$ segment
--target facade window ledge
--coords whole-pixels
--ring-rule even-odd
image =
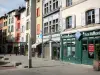
[[[87,24],[89,25],[81,26],[87,28],[88,27],[99,26],[100,26],[100,24],[97,24],[93,23],[91,24]]]
[[[60,10],[64,10],[72,7],[79,4],[84,2],[88,0],[80,0],[78,1],[73,3],[71,6],[64,7]]]
[[[77,28],[69,28],[64,30],[65,31],[69,30],[68,31],[75,29]]]
[[[52,10],[52,11],[48,13],[43,15],[44,18],[55,13],[60,11],[60,8],[56,8],[58,9]]]
[[[60,34],[60,31],[58,32],[51,33],[51,34],[52,35],[56,34]],[[48,33],[49,34],[45,34],[42,36],[49,36],[50,34]]]

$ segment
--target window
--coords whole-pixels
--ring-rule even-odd
[[[11,28],[11,32],[13,32],[14,28],[12,24]]]
[[[58,8],[58,0],[53,0],[53,10],[57,8]]]
[[[8,32],[10,32],[10,25],[8,28]]]
[[[95,23],[95,13],[94,9],[92,10],[90,10],[86,12],[86,23],[89,24]]]
[[[22,42],[24,42],[24,37],[21,38]]]
[[[66,29],[71,28],[72,28],[72,16],[70,16],[66,18]]]
[[[40,8],[37,8],[36,12],[37,10],[36,15],[38,18],[40,15]]]
[[[17,32],[20,28],[20,23],[18,23],[17,26]]]
[[[52,32],[55,32],[55,23],[56,23],[54,19],[53,21],[52,30],[51,28]]]
[[[20,34],[18,32],[17,35],[16,41],[19,41],[20,39]]]
[[[52,25],[52,21],[49,21],[49,33],[51,33]]]
[[[27,8],[27,12],[26,16],[30,15],[29,14],[29,5]]]
[[[58,25],[58,19],[56,19],[52,21],[49,21],[49,33],[53,32],[52,33],[60,31],[58,30],[59,26],[58,27],[59,23]]]
[[[52,11],[52,2],[50,0],[49,2],[50,6],[49,4],[50,11]]]
[[[37,0],[37,2],[40,2],[40,0]]]
[[[6,24],[5,26],[7,26],[7,21],[6,21],[5,25]]]
[[[44,6],[44,14],[47,14],[48,12],[48,4],[47,2]]]
[[[22,26],[22,32],[24,32],[24,26]]]
[[[29,34],[26,34],[26,42],[28,42],[28,38]]]
[[[4,21],[4,25],[5,27],[5,23]]]
[[[10,23],[10,18],[9,20],[9,25]]]
[[[40,33],[40,24],[38,24],[37,27],[37,35],[41,34]]]
[[[72,4],[72,0],[66,0],[66,6],[71,6]]]
[[[14,18],[12,16],[11,20],[11,23],[14,23]]]
[[[29,30],[29,20],[26,24],[26,30]]]
[[[46,23],[44,23],[44,34],[48,34],[48,22]]]
[[[20,16],[19,17],[18,15],[17,20],[20,20]]]

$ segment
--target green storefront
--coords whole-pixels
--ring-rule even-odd
[[[83,64],[92,65],[93,63],[93,59],[95,59],[95,48],[97,44],[100,44],[100,30],[92,30],[94,31],[79,32],[78,31],[78,35],[77,32],[75,33],[67,34],[62,34],[61,37],[61,60],[74,63]],[[77,33],[78,38],[77,39],[76,35]],[[79,35],[80,33],[80,37]]]

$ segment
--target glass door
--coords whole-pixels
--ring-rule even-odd
[[[94,41],[95,41],[94,37],[85,37],[84,39],[83,37],[82,44],[82,64],[86,64],[91,65],[93,64],[94,55],[95,47]]]
[[[88,47],[87,49],[88,42],[88,38],[86,37],[87,38],[83,38],[82,43],[82,64],[87,64],[88,52]]]
[[[92,65],[93,63],[94,56],[95,46],[95,38],[93,37],[89,37],[88,42],[88,60],[87,64]]]

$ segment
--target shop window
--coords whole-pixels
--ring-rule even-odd
[[[72,16],[70,16],[66,18],[66,29],[71,28],[72,28]]]
[[[87,38],[83,38],[82,45],[82,47],[83,51],[87,51]]]
[[[75,40],[71,39],[67,39],[66,41],[68,42],[64,42],[64,50],[63,51],[64,57],[75,57],[75,46],[76,48],[75,44]]]
[[[71,6],[72,4],[72,0],[66,0],[66,6]]]
[[[89,24],[95,23],[95,10],[93,9],[86,12],[86,23]]]
[[[94,45],[95,47],[94,42],[94,37],[89,37],[88,46],[88,57],[92,59],[94,59],[94,49],[95,51]]]

